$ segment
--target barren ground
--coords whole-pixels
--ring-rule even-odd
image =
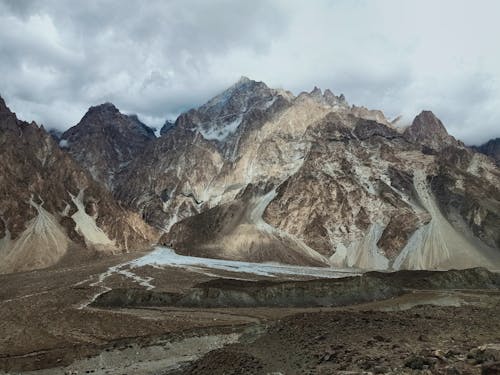
[[[106,274],[108,268],[142,255],[136,253],[95,260],[86,264],[64,263],[60,266],[45,270],[1,276],[0,307],[0,369],[7,373],[60,374],[70,373],[119,374],[264,374],[272,373],[293,374],[335,374],[347,371],[381,373],[405,373],[480,374],[483,363],[494,361],[500,350],[488,349],[488,355],[473,350],[480,345],[500,345],[500,294],[498,290],[456,290],[412,291],[387,300],[333,308],[252,307],[240,308],[189,308],[166,306],[98,308],[88,305],[97,295],[109,289],[145,289],[138,280],[119,273]],[[155,291],[182,293],[196,285],[217,277],[245,279],[271,279],[267,277],[226,271],[194,272],[188,268],[147,266],[133,271],[136,277],[149,280]]]

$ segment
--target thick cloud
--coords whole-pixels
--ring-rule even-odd
[[[242,1],[222,0],[145,1],[137,0],[68,1],[58,0],[0,0],[0,93],[21,117],[63,129],[75,124],[90,105],[111,101],[124,112],[137,113],[147,124],[158,125],[182,111],[204,102],[243,75],[294,91],[310,90],[314,85],[344,93],[351,103],[384,110],[390,116],[403,115],[407,122],[422,109],[431,109],[442,119],[451,133],[468,143],[478,143],[500,134],[500,51],[497,47],[500,30],[496,17],[500,12],[500,3],[496,1],[364,0],[319,1],[267,0]]]

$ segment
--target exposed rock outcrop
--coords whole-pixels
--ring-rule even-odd
[[[166,134],[169,131],[175,126],[175,122],[168,120],[166,120],[164,124],[160,130],[160,135],[162,136]]]
[[[195,162],[190,163],[198,181],[183,182],[183,197],[192,196],[190,211],[176,209],[177,217],[164,227],[170,231],[161,240],[184,253],[235,259],[272,260],[309,265],[318,260],[336,266],[372,269],[415,269],[464,268],[474,266],[499,267],[500,256],[496,227],[500,222],[497,211],[500,177],[498,169],[485,157],[473,153],[449,135],[440,120],[430,111],[423,111],[402,134],[378,112],[348,106],[345,100],[316,88],[309,93],[302,93],[296,98],[276,91],[273,105],[262,108],[250,117],[238,106],[230,105],[233,117],[243,116],[243,122],[230,137],[222,139],[205,139],[202,134],[211,131],[208,127],[201,130],[192,123],[199,113],[194,110],[180,117],[177,125],[186,128],[194,146],[182,149],[189,156],[210,150],[211,158],[204,158],[205,168],[197,168]],[[217,113],[229,112],[221,98],[231,98],[234,87],[201,107],[205,125],[212,125],[208,103],[217,103]],[[273,93],[262,84],[245,81],[237,93],[246,98]],[[178,163],[182,158],[169,154],[169,169],[186,172]],[[290,249],[290,254],[302,254],[302,259],[283,257],[280,245]],[[163,179],[160,167],[156,164],[149,169],[159,174],[154,180]],[[179,191],[171,187],[169,198],[174,203]],[[161,212],[171,218],[169,202]],[[479,204],[487,195],[494,204]],[[179,140],[172,136],[169,141],[174,149]]]
[[[94,251],[109,253],[131,250],[147,247],[154,241],[156,234],[138,215],[119,206],[113,199],[111,194],[75,163],[70,156],[60,149],[52,137],[41,127],[18,120],[0,98],[0,157],[2,164],[0,171],[0,252],[0,272],[22,271],[49,266],[59,261],[67,252],[71,244]]]
[[[423,111],[405,131],[398,129],[379,111],[349,105],[344,96],[317,88],[297,95],[242,77],[238,82],[200,107],[181,114],[174,124],[166,123],[162,136],[157,139],[135,119],[121,114],[111,104],[90,109],[78,126],[68,131],[67,145],[70,153],[97,178],[105,182],[122,205],[138,212],[143,219],[163,232],[161,242],[184,254],[233,259],[372,269],[442,269],[475,267],[500,268],[499,234],[500,222],[500,171],[488,157],[474,152],[448,134],[442,122],[430,111]],[[79,191],[72,190],[71,200],[75,206]],[[86,202],[91,212],[94,203]]]
[[[108,189],[113,190],[114,186],[115,175],[125,168],[146,146],[149,142],[156,138],[152,129],[143,124],[134,114],[129,116],[122,114],[112,103],[106,103],[97,106],[91,107],[78,124],[64,132],[60,138],[60,146],[66,149],[81,166],[90,172],[94,179],[103,183]]]
[[[490,157],[495,161],[498,166],[500,166],[500,138],[494,138],[496,139],[492,139],[485,143],[479,146],[473,146],[472,148],[476,151],[484,154]]]
[[[457,141],[453,137],[449,135],[446,129],[440,120],[430,111],[423,110],[418,116],[417,115],[411,125],[405,130],[404,134],[407,139],[412,142],[421,144],[434,150],[439,150],[449,145],[457,145]]]

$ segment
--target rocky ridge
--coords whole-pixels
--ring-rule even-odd
[[[92,107],[78,125],[63,134],[59,145],[97,180],[104,183],[121,205],[139,213],[141,218],[164,233],[160,242],[182,254],[258,262],[274,261],[291,264],[379,269],[442,269],[481,266],[500,269],[500,171],[489,158],[468,148],[448,134],[442,122],[430,111],[422,111],[407,129],[398,128],[380,111],[349,105],[344,96],[316,88],[298,95],[243,77],[238,82],[200,107],[181,114],[174,123],[166,122],[159,138],[135,117],[123,115],[111,104]]]
[[[0,251],[1,255],[0,272],[14,272],[46,267],[58,263],[72,248],[80,251],[87,250],[106,254],[149,247],[157,235],[137,214],[125,209],[116,203],[110,193],[74,162],[65,151],[60,149],[50,134],[33,122],[27,123],[17,119],[0,97],[0,157],[2,164],[0,171]]]
[[[60,137],[60,146],[65,149],[82,167],[89,171],[94,178],[104,184],[109,190],[113,190],[115,175],[127,166],[146,146],[149,142],[156,138],[153,130],[144,124],[134,115],[123,115],[112,103],[105,103],[94,107],[91,107],[78,124],[64,132]]]
[[[184,254],[234,259],[381,269],[464,268],[474,266],[497,267],[499,259],[497,226],[499,222],[499,171],[486,157],[472,152],[448,134],[442,123],[432,112],[423,111],[405,131],[396,128],[379,112],[349,106],[343,97],[319,90],[294,96],[282,90],[269,89],[264,83],[244,79],[203,106],[179,116],[174,129],[147,151],[142,159],[152,161],[147,165],[134,163],[125,178],[130,184],[119,189],[119,198],[142,211],[146,219],[168,232],[161,241]],[[140,183],[145,179],[151,180],[151,189]]]
[[[479,146],[473,146],[472,148],[476,151],[484,154],[490,157],[495,160],[496,164],[500,166],[500,138],[494,138],[496,139],[492,139],[485,143]]]

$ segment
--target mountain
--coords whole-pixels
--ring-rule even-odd
[[[431,111],[422,111],[407,129],[397,127],[380,111],[349,105],[344,96],[316,88],[296,96],[286,90],[269,88],[265,83],[243,78],[201,106],[181,114],[173,124],[166,122],[160,138],[135,117],[123,115],[111,103],[92,107],[77,125],[62,135],[59,145],[40,127],[19,122],[7,109],[2,126],[7,129],[5,159],[10,161],[3,194],[5,208],[1,208],[4,239],[18,236],[46,209],[52,216],[51,223],[69,223],[64,240],[92,245],[93,236],[86,233],[89,217],[120,248],[132,248],[131,243],[143,243],[154,237],[153,232],[142,220],[163,233],[159,243],[171,246],[180,254],[249,261],[389,270],[406,269],[443,269],[482,266],[495,269],[500,268],[500,170],[488,157],[472,150],[448,134],[444,125]],[[62,235],[57,234],[46,247],[56,249]],[[33,139],[32,145],[22,147],[19,139]],[[20,219],[15,219],[18,204],[24,205]],[[15,138],[17,133],[34,135]],[[132,216],[136,224],[128,227]],[[23,164],[27,156],[34,160]]]
[[[414,120],[411,125],[404,132],[404,136],[411,142],[420,144],[432,150],[439,150],[450,145],[458,146],[458,142],[453,137],[449,135],[443,123],[430,111],[422,111]]]
[[[160,136],[161,136],[165,135],[168,131],[174,127],[175,123],[175,122],[168,120],[166,120],[164,124],[160,130]]]
[[[495,160],[496,164],[500,167],[500,138],[495,138],[497,139],[492,139],[485,143],[479,146],[473,146],[473,149],[490,157]]]
[[[50,128],[52,129],[48,129],[48,133],[53,137],[54,141],[55,141],[58,143],[60,142],[63,131],[59,130],[60,129]]]
[[[72,251],[76,253],[91,253],[107,254],[149,247],[156,237],[155,231],[141,219],[139,215],[118,205],[108,191],[77,164],[65,151],[60,149],[50,134],[33,122],[29,123],[18,120],[0,97],[0,158],[2,165],[0,172],[0,273],[22,271],[45,267],[55,264]]]
[[[113,189],[115,176],[133,160],[135,156],[143,150],[150,141],[156,138],[153,130],[144,124],[134,115],[127,116],[123,114],[111,103],[107,103],[91,107],[78,124],[65,131],[60,138],[60,146],[65,148],[74,159],[83,167],[90,172],[94,179],[105,184],[108,189]]]
[[[430,111],[422,111],[407,130],[398,129],[379,111],[349,105],[343,96],[316,88],[298,95],[244,78],[200,107],[182,114],[168,132],[150,144],[116,179],[116,196],[125,205],[139,211],[150,224],[166,231],[161,242],[184,254],[242,260],[378,269],[414,269],[459,268],[477,266],[498,267],[500,259],[500,170],[486,157],[473,152],[448,134],[442,122]]]

